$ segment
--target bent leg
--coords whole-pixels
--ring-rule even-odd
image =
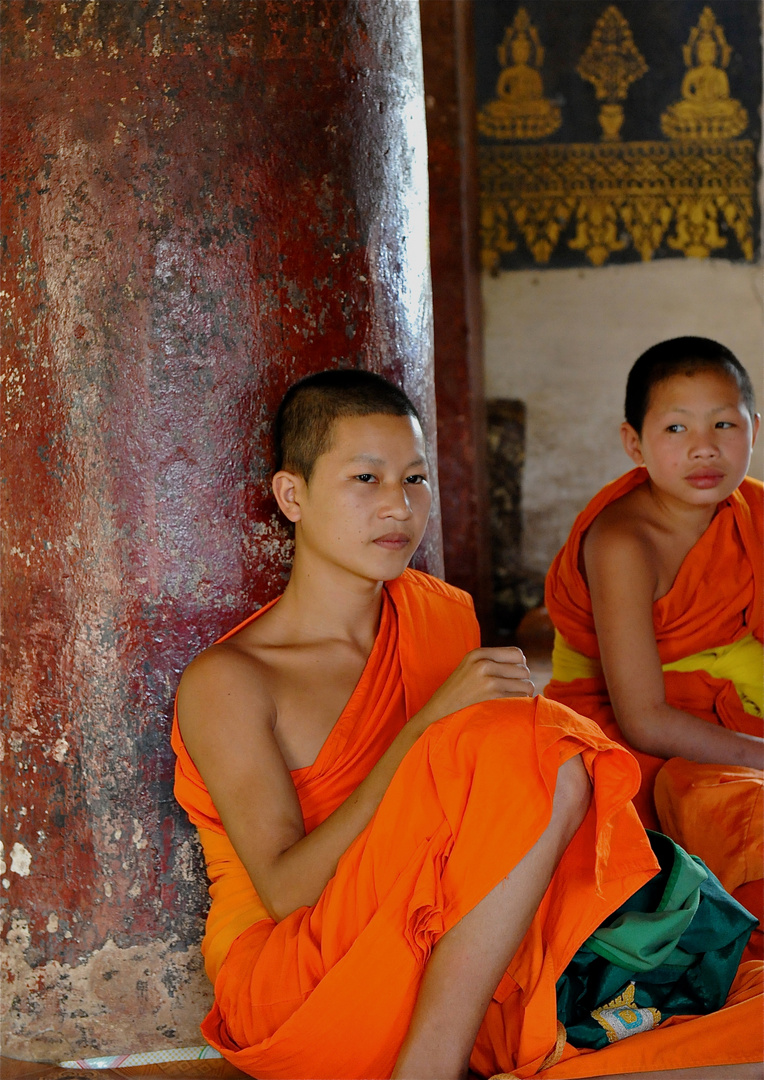
[[[491,997],[529,927],[563,853],[582,822],[591,798],[591,785],[585,768],[578,755],[560,767],[550,823],[533,847],[501,882],[437,942],[425,970],[412,1019],[393,1073],[393,1078],[456,1078],[466,1075],[471,1051]]]
[[[700,764],[679,758],[668,760],[655,779],[655,801],[662,831],[689,852],[700,857],[733,896],[757,917],[759,925],[754,931],[745,956],[760,959],[764,953],[762,929],[764,918],[764,774],[761,770],[740,767]]]
[[[553,878],[565,878],[544,893],[543,906],[559,923],[558,950],[570,954],[612,910],[652,875],[656,862],[628,800],[639,780],[632,757],[603,738],[600,731],[565,708],[539,698],[480,704],[432,725],[403,760],[371,823],[341,858],[337,872],[314,907],[299,909],[280,923],[260,922],[236,939],[215,984],[215,1004],[203,1027],[204,1036],[237,1066],[263,1080],[285,1077],[389,1077],[410,1025],[424,973],[437,944],[519,865],[549,827],[560,767],[579,755],[595,786],[591,806]],[[543,1020],[531,1035],[541,1062],[555,1042],[554,986],[564,962],[542,941],[541,920],[535,916],[519,969],[505,976],[542,989]],[[627,864],[610,842],[615,830]]]
[[[699,855],[730,893],[746,882],[761,880],[764,875],[764,773],[760,770],[734,766],[709,765],[673,758],[666,762],[656,778],[655,799],[662,830],[690,853]]]

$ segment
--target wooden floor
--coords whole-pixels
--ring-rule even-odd
[[[178,1080],[223,1080],[229,1078],[244,1078],[248,1076],[223,1059],[209,1059],[186,1062],[176,1062],[125,1068],[112,1068],[92,1070],[82,1069],[63,1069],[55,1065],[35,1062],[20,1061],[0,1056],[0,1080],[115,1080],[119,1078],[123,1080],[155,1080],[159,1077],[174,1078]]]

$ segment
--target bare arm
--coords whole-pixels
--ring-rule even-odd
[[[666,700],[664,679],[653,627],[652,611],[656,585],[656,576],[649,546],[629,529],[612,524],[602,525],[598,518],[587,536],[584,545],[584,558],[603,670],[617,721],[627,742],[637,750],[665,758],[679,756],[693,761],[764,768],[764,740],[717,726],[669,705]]]
[[[314,904],[335,871],[339,858],[371,819],[400,762],[422,732],[435,721],[469,705],[491,699],[528,695],[534,690],[521,652],[515,648],[479,649],[470,653],[419,713],[412,717],[359,786],[324,822],[306,836],[296,790],[273,733],[275,709],[251,660],[225,648],[213,648],[192,663],[182,677],[178,697],[178,716],[184,742],[204,780],[229,837],[267,910],[277,921],[299,907]]]

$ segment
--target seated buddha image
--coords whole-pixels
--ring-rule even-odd
[[[524,8],[520,8],[511,27],[507,28],[503,43],[498,50],[502,70],[497,81],[496,90],[497,97],[482,108],[478,116],[478,126],[481,133],[495,139],[526,139],[539,138],[549,135],[558,129],[561,123],[560,107],[543,95],[543,83],[539,69],[543,60],[543,50]]]
[[[730,96],[729,80],[724,69],[729,61],[731,50],[710,9],[705,8],[699,24],[684,51],[688,68],[681,85],[682,99],[670,106],[661,117],[661,127],[666,136],[679,139],[700,138],[733,138],[742,133],[748,124],[748,114],[740,102]]]

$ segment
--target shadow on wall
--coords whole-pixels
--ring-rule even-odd
[[[544,575],[526,569],[523,564],[522,476],[525,457],[526,409],[523,401],[508,399],[494,399],[487,402],[487,424],[490,530],[493,582],[494,628],[497,644],[514,639],[517,628],[525,615],[543,603]]]

